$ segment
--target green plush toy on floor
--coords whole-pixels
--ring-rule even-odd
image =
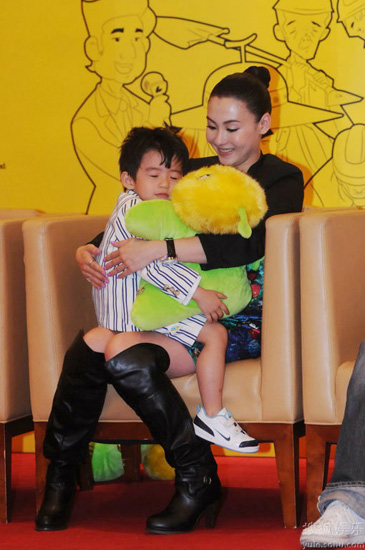
[[[117,479],[123,475],[124,471],[124,467],[121,453],[116,444],[105,444],[92,442],[90,445],[90,450],[92,457],[92,467],[93,477],[95,482],[103,482]]]
[[[117,444],[90,443],[90,451],[92,455],[92,465],[93,477],[95,482],[105,482],[115,480],[121,477],[124,473],[123,458]],[[154,444],[141,445],[141,451],[142,463],[145,471],[150,478],[156,480],[173,480],[175,476],[174,469],[167,463],[163,449],[160,445]]]

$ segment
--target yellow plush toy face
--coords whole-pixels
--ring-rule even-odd
[[[258,224],[268,210],[264,192],[260,185],[249,176],[229,166],[214,165],[209,167],[204,167],[189,173],[176,184],[171,196],[173,207],[179,218],[187,225],[196,231],[202,233],[239,233],[243,234]],[[243,225],[246,229],[242,230]]]

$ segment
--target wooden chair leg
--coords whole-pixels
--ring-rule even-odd
[[[299,482],[299,437],[303,435],[303,431],[298,425],[281,425],[280,431],[277,435],[274,440],[276,463],[279,481],[281,501],[282,505],[284,524],[285,528],[294,528],[298,526],[300,522]]]
[[[6,424],[0,424],[0,523],[7,523],[10,519],[10,505],[11,483],[11,434],[8,429]]]
[[[141,461],[141,452],[139,444],[119,444],[118,447],[121,453],[124,466],[124,474],[122,480],[126,482],[136,482],[141,481],[142,477],[141,468],[140,469]]]
[[[339,430],[339,426],[306,425],[306,479],[307,501],[307,523],[316,521],[320,515],[317,507],[318,498],[326,484],[329,458],[330,444],[337,442]]]
[[[27,416],[18,419],[9,421],[5,423],[0,424],[0,523],[5,523],[10,521],[10,511],[11,505],[10,501],[11,497],[11,472],[12,450],[12,437],[29,432],[33,430],[33,422],[31,416]]]
[[[271,423],[259,423],[239,424],[260,442],[273,442],[275,447],[276,463],[279,481],[280,493],[284,525],[287,528],[294,528],[298,526],[300,521],[299,471],[299,438],[305,435],[305,429],[303,420],[293,424]]]

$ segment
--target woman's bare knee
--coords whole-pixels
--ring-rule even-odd
[[[119,353],[143,341],[143,333],[137,332],[128,332],[124,333],[115,334],[108,342],[105,351],[105,357],[107,361]]]
[[[113,331],[102,327],[97,327],[92,329],[84,335],[84,341],[92,350],[100,353],[104,353],[107,345],[114,335]]]

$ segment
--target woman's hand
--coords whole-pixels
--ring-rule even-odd
[[[76,261],[78,264],[82,274],[86,279],[94,288],[99,289],[105,286],[109,281],[104,268],[99,265],[94,258],[101,252],[98,248],[91,244],[87,244],[79,247],[76,251],[75,255]]]
[[[193,296],[193,298],[197,303],[202,312],[206,317],[208,322],[212,322],[216,321],[223,316],[225,312],[229,316],[229,311],[226,305],[222,300],[228,298],[223,294],[214,290],[203,289],[202,287],[198,287],[196,291]]]
[[[142,269],[152,262],[162,257],[165,253],[166,245],[164,241],[147,241],[134,238],[130,238],[123,241],[119,241],[112,243],[116,250],[104,257],[104,266],[109,276],[113,276],[118,275],[118,278],[123,278],[130,274]]]

